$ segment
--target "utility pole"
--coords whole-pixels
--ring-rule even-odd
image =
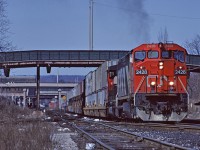
[[[89,50],[93,50],[93,2],[94,4],[93,0],[90,0],[89,7],[90,12],[89,13]]]
[[[38,111],[40,108],[40,67],[38,64],[37,69],[37,77],[36,81],[37,80],[36,87],[36,91],[37,95],[36,93],[37,107]]]

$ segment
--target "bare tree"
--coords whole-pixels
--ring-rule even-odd
[[[190,41],[188,39],[185,43],[185,46],[189,53],[197,55],[200,55],[200,35],[198,34],[194,37],[195,38]]]
[[[10,51],[16,48],[16,47],[13,46],[11,41],[9,39],[9,21],[6,14],[6,10],[7,4],[6,0],[0,0],[0,52],[3,52]],[[5,59],[0,53],[0,60],[4,60]],[[0,78],[2,75],[2,70],[0,70]]]
[[[9,21],[6,14],[6,7],[7,5],[6,0],[0,0],[0,52],[5,51],[9,51],[15,48],[12,46],[12,42],[11,41],[10,42],[8,37],[9,33]]]
[[[164,30],[162,29],[161,28],[158,34],[158,41],[163,43],[167,43],[168,39],[168,32],[166,26]]]
[[[191,101],[194,101],[192,102],[196,104],[194,105],[200,105],[200,95],[199,91],[200,87],[200,74],[198,73],[191,73],[190,78],[188,81],[188,83],[190,86],[190,95]],[[184,45],[188,52],[188,53],[196,55],[200,55],[200,35],[198,34],[191,40],[187,40]],[[198,103],[195,103],[196,102]]]

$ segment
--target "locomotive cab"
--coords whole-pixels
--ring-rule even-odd
[[[186,50],[180,46],[176,44],[167,44],[160,43],[156,44],[144,44],[136,48],[132,52],[133,58],[133,64],[134,72],[133,79],[134,77],[133,95],[135,111],[135,115],[145,121],[179,121],[183,119],[187,114],[188,101],[187,82],[187,69],[185,61]]]

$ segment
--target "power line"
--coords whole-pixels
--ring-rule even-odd
[[[173,18],[181,19],[194,20],[198,20],[199,22],[200,18],[200,17],[190,17],[182,16],[168,15],[164,14],[152,13],[148,13],[149,15],[156,16],[166,17]],[[120,7],[114,6],[107,4],[98,2],[94,2],[94,3],[108,7],[112,8],[119,9],[127,11],[140,13],[140,11],[135,11],[134,9],[134,11],[130,9]]]

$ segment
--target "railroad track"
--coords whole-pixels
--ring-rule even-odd
[[[182,124],[178,124],[172,125],[173,124],[150,123],[129,123],[123,122],[101,121],[94,121],[94,119],[84,119],[79,117],[73,116],[65,116],[67,115],[60,116],[57,112],[56,119],[59,115],[60,119],[60,123],[61,125],[64,121],[66,126],[67,122],[77,131],[80,133],[82,139],[84,136],[88,141],[92,141],[92,143],[95,143],[95,149],[200,149],[200,136],[200,132],[199,127],[195,125]],[[170,134],[167,137],[166,134]],[[178,137],[179,134],[182,137]]]
[[[167,143],[176,144],[174,145],[179,145],[182,147],[189,149],[200,149],[200,129],[198,124],[198,126],[193,124],[192,125],[180,124],[171,125],[171,124],[151,123],[130,123],[118,122],[116,123],[110,122],[105,123],[107,124],[118,129],[122,129],[129,132],[134,133],[141,136],[146,136],[151,138],[156,139],[160,141],[164,141]]]
[[[189,149],[184,147],[172,144],[147,137],[138,135],[124,130],[113,127],[104,123],[100,123],[93,121],[78,120],[65,121],[68,123],[84,137],[91,141],[92,140],[95,145],[95,149],[108,149],[112,150],[117,149]]]

